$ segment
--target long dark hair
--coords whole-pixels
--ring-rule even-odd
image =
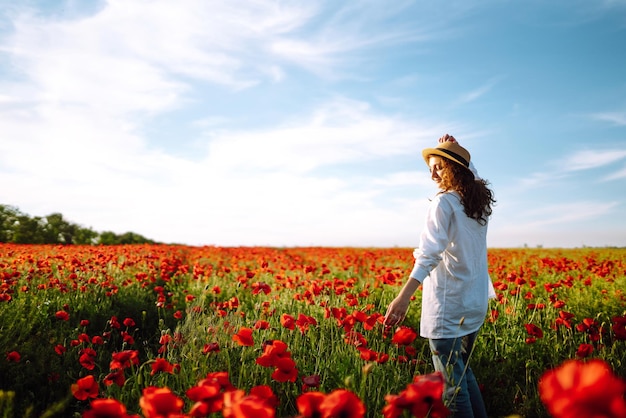
[[[442,164],[442,175],[441,186],[444,191],[455,191],[460,195],[465,214],[485,226],[489,217],[492,213],[492,206],[496,201],[487,181],[482,179],[477,180],[472,172],[468,169],[456,163],[445,158],[441,158]]]

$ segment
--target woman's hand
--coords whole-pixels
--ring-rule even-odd
[[[446,133],[444,136],[440,137],[438,141],[439,143],[450,142],[457,142],[456,139],[452,136]]]
[[[388,306],[384,319],[384,325],[391,326],[399,324],[405,319],[411,300],[412,296],[420,285],[419,281],[412,278],[409,278],[394,300]]]
[[[384,325],[391,326],[397,325],[403,321],[405,317],[410,303],[406,302],[398,296],[392,301],[388,307],[387,311],[384,318]]]
[[[386,312],[384,319],[384,325],[391,326],[399,324],[405,319],[407,311],[408,311],[411,299],[410,294],[404,293],[406,292],[401,292],[389,305]]]

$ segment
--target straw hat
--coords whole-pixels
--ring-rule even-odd
[[[427,164],[430,155],[435,155],[443,157],[455,162],[469,169],[470,157],[470,153],[456,142],[448,141],[439,144],[434,148],[427,148],[422,151],[423,157]]]

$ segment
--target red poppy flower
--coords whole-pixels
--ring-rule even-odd
[[[619,340],[626,341],[626,315],[622,316],[617,316],[613,318],[612,330],[613,330],[616,339]]]
[[[123,325],[127,327],[134,327],[135,325],[135,321],[131,318],[125,318],[123,321]]]
[[[317,321],[312,317],[300,313],[297,320],[295,321],[295,325],[298,326],[298,327],[302,334],[306,333],[307,332],[310,325],[317,325]]]
[[[220,384],[221,390],[226,391],[233,390],[236,388],[230,383],[228,372],[211,372],[207,374],[204,380],[208,382],[214,382]]]
[[[91,348],[85,348],[80,351],[79,362],[82,366],[88,370],[93,370],[95,367],[95,359],[97,355],[96,351]]]
[[[259,385],[251,388],[249,394],[250,396],[254,396],[258,398],[263,399],[269,406],[276,407],[279,403],[278,399],[273,391],[270,386],[264,385]]]
[[[21,356],[19,352],[16,351],[12,351],[7,354],[7,358],[6,356],[8,362],[13,362],[17,363],[21,360]]]
[[[109,321],[110,326],[117,329],[121,328],[121,324],[119,323],[117,318],[116,316],[112,316]]]
[[[389,359],[390,358],[389,354],[385,353],[379,353],[378,357],[376,361],[377,363],[382,364],[386,363]]]
[[[349,390],[342,389],[338,389],[326,395],[319,406],[319,408],[322,413],[322,417],[327,418],[335,417],[350,418],[361,418],[365,416],[366,409],[364,404],[358,396]]]
[[[224,393],[224,405],[222,413],[224,418],[246,418],[250,417],[261,418],[271,418],[275,417],[275,410],[267,403],[265,399],[252,395],[246,396],[244,390],[236,390]]]
[[[261,330],[269,329],[270,325],[268,321],[262,320],[257,320],[255,323],[254,328],[257,329],[263,329]]]
[[[244,346],[252,346],[255,344],[254,343],[252,336],[253,329],[245,327],[242,327],[237,334],[233,335],[232,337],[233,341],[237,342],[239,345]]]
[[[315,388],[319,387],[321,379],[319,375],[314,374],[309,376],[302,377],[303,387],[303,391],[305,391],[309,389],[310,388]]]
[[[193,417],[205,417],[222,409],[223,403],[223,393],[234,390],[235,389],[230,382],[227,372],[213,372],[207,374],[207,377],[198,382],[197,385],[187,391],[186,394],[189,399],[195,402],[190,411],[189,415]]]
[[[82,418],[138,418],[138,415],[128,415],[125,405],[114,399],[94,399],[90,405],[90,409],[85,411],[82,416]]]
[[[367,344],[367,339],[360,333],[356,331],[352,330],[348,332],[347,332],[343,340],[347,343],[345,344],[353,345],[358,348],[359,347],[367,347],[368,343]]]
[[[539,380],[539,393],[542,401],[553,418],[597,417],[616,418],[626,416],[626,400],[623,396],[626,392],[626,382],[613,374],[609,365],[602,360],[596,359],[585,363],[579,360],[568,360],[556,368],[545,372]]]
[[[54,347],[55,352],[59,355],[63,355],[67,350],[67,348],[60,344],[58,344]]]
[[[68,312],[67,312],[63,310],[60,310],[56,312],[55,316],[56,318],[64,321],[68,321],[70,317]]]
[[[583,343],[579,345],[579,346],[576,353],[576,356],[580,358],[585,358],[589,356],[593,353],[594,348],[593,345]]]
[[[152,368],[151,375],[153,375],[159,372],[163,372],[173,374],[175,369],[175,366],[165,359],[159,357],[158,359],[157,357],[151,367]]]
[[[295,321],[294,317],[288,314],[283,314],[280,319],[281,325],[286,328],[290,330],[294,330],[295,328]]]
[[[291,357],[291,353],[286,349],[288,348],[287,344],[282,341],[278,340],[272,340],[263,343],[263,354],[255,360],[256,363],[264,367],[275,367],[279,359],[286,357],[289,358]]]
[[[366,318],[363,322],[363,329],[367,331],[372,330],[379,321],[379,319],[384,318],[383,314],[378,313],[374,313]]]
[[[539,327],[534,324],[528,323],[529,324],[525,324],[525,327],[527,332],[531,337],[542,338],[543,336],[543,331]]]
[[[560,310],[562,311],[559,311],[559,316],[555,321],[554,328],[557,329],[561,326],[564,326],[569,329],[573,328],[570,320],[574,318],[574,314],[564,311]]]
[[[138,350],[124,350],[126,351],[117,352],[112,354],[112,360],[110,364],[110,370],[125,369],[134,365],[139,365]]]
[[[112,372],[106,375],[104,379],[103,378],[103,383],[107,386],[109,386],[113,384],[115,384],[120,387],[123,387],[125,383],[125,377],[123,369],[119,369],[117,370]]]
[[[89,375],[85,377],[80,379],[78,379],[75,383],[71,385],[71,389],[72,393],[76,399],[81,400],[85,400],[88,398],[97,398],[99,391],[99,386],[96,380],[93,375]]]
[[[385,397],[387,404],[382,410],[384,418],[392,418],[399,417],[406,410],[410,411],[413,417],[422,417],[443,418],[448,416],[450,412],[443,402],[442,398],[444,387],[444,378],[441,372],[436,372],[429,374],[416,376],[412,382],[398,395],[388,395]]]
[[[222,409],[223,403],[223,397],[222,386],[216,381],[209,379],[203,379],[195,386],[187,390],[186,394],[189,399],[195,402],[190,411],[190,415],[194,417],[205,417]]]
[[[298,371],[295,362],[289,357],[285,357],[278,359],[275,363],[275,369],[271,376],[275,380],[279,382],[288,382],[286,381],[295,382],[298,375]]]
[[[322,413],[320,409],[320,406],[326,395],[320,392],[308,392],[299,396],[296,400],[296,405],[299,413],[299,417],[304,418],[317,418],[322,416]]]
[[[393,335],[392,339],[392,343],[399,345],[408,345],[412,343],[416,339],[418,334],[413,328],[405,326],[400,326]]]
[[[154,387],[148,387],[143,389],[143,395],[140,399],[139,402],[143,415],[147,418],[157,418],[175,416],[176,414],[180,414],[184,405],[184,401],[171,392],[170,388],[164,387],[160,388]]]
[[[202,351],[204,355],[212,352],[219,352],[220,350],[219,344],[215,342],[212,343],[206,344],[205,344]]]
[[[124,342],[129,345],[134,345],[135,341],[133,336],[127,332],[125,331],[123,331],[119,334],[121,335]]]
[[[376,361],[378,358],[378,354],[377,352],[366,347],[357,347],[357,351],[358,350],[360,354],[360,358],[366,361]]]
[[[260,293],[268,294],[271,292],[271,288],[267,283],[261,282],[257,282],[252,284],[252,291],[253,295],[256,295]]]

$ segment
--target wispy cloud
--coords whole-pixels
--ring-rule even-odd
[[[307,31],[294,32],[288,36],[278,38],[271,42],[269,48],[272,54],[321,76],[335,78],[353,76],[355,67],[377,58],[373,51],[400,44],[412,44],[430,40],[443,30],[429,22],[410,22],[397,19],[404,13],[414,13],[414,4],[407,1],[399,1],[392,4],[371,2],[366,4],[360,3],[342,3],[341,6],[331,11],[321,9]],[[385,25],[392,21],[394,25]],[[385,29],[381,30],[383,24]]]
[[[559,181],[561,181],[574,172],[599,168],[608,166],[626,158],[626,149],[612,149],[610,150],[580,150],[565,156],[564,158],[552,161],[549,166],[556,167],[550,170],[533,172],[518,180],[519,187],[526,189]],[[619,171],[602,179],[604,181],[619,179],[623,176],[623,171]]]
[[[626,126],[626,112],[606,112],[602,113],[595,113],[590,116],[597,120],[608,122],[615,125],[620,126]]]
[[[564,171],[572,171],[585,170],[609,165],[626,158],[626,149],[614,149],[612,150],[585,150],[579,151],[566,157],[562,165]]]
[[[243,131],[221,132],[211,139],[209,151],[210,164],[236,170],[248,167],[292,172],[305,173],[320,167],[342,163],[365,162],[395,155],[418,154],[418,150],[431,141],[440,131],[437,126],[421,126],[413,122],[381,115],[371,111],[367,103],[344,99],[336,99],[318,108],[306,119],[289,121],[278,127],[265,131]],[[224,159],[225,155],[236,155],[236,158]]]
[[[626,166],[621,169],[609,175],[604,178],[605,181],[611,181],[615,180],[626,179]]]
[[[477,100],[492,90],[496,84],[500,81],[500,77],[491,80],[471,91],[467,92],[463,94],[455,101],[456,105],[466,104]]]

